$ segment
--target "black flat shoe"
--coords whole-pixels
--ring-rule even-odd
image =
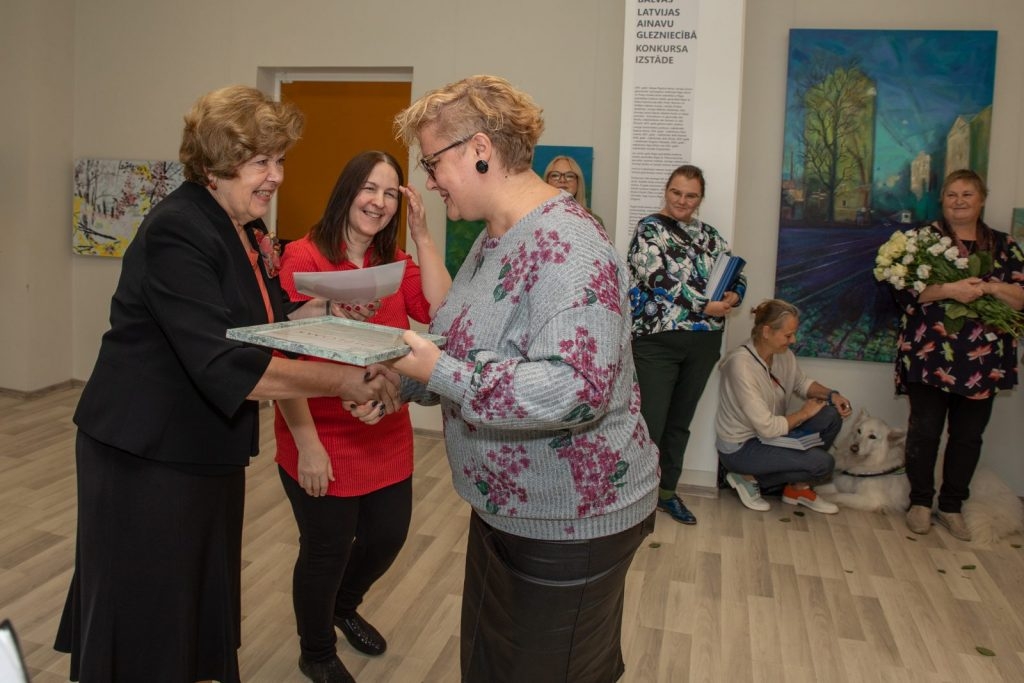
[[[380,632],[357,613],[349,617],[334,616],[334,623],[340,630],[353,648],[367,655],[376,656],[386,652],[387,642]]]
[[[667,500],[658,499],[657,509],[667,513],[677,522],[687,525],[693,525],[697,523],[697,519],[693,514],[685,505],[678,495],[674,495],[673,497]]]
[[[355,683],[355,679],[343,664],[337,656],[327,660],[314,662],[306,660],[304,656],[300,656],[298,665],[301,672],[315,683]]]

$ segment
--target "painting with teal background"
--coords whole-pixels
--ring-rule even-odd
[[[790,33],[775,295],[796,305],[802,311],[797,342],[792,348],[798,355],[890,362],[895,355],[896,311],[891,291],[871,276],[876,249],[893,233],[940,217],[939,193],[945,176],[954,169],[971,168],[986,178],[992,126],[996,31],[839,30],[793,29]]]
[[[543,177],[549,163],[557,156],[568,156],[573,158],[581,168],[585,183],[585,193],[588,207],[591,207],[592,187],[593,147],[571,146],[538,145],[535,150],[532,168],[539,176]],[[453,221],[449,219],[446,223],[445,260],[447,270],[454,277],[484,225],[482,221]]]

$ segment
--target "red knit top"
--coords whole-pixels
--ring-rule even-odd
[[[408,409],[405,405],[396,413],[386,416],[375,425],[366,425],[354,418],[342,407],[340,397],[321,397],[307,399],[319,438],[331,460],[335,481],[329,483],[328,495],[343,497],[363,495],[401,481],[411,476],[413,469],[413,435]],[[395,260],[406,259],[406,269],[398,292],[383,299],[379,311],[368,322],[409,330],[409,318],[424,323],[429,322],[429,304],[422,291],[420,270],[409,255],[398,249]],[[283,255],[280,276],[281,285],[293,301],[306,301],[310,297],[295,290],[294,272],[319,272],[356,269],[348,260],[336,267],[325,258],[307,236],[288,244]],[[275,408],[276,460],[289,475],[297,480],[298,450],[279,408]],[[370,267],[368,252],[363,267]],[[321,362],[334,361],[306,357]]]

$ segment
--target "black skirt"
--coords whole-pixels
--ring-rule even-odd
[[[184,468],[142,458],[98,442],[79,431],[77,442],[78,526],[75,569],[55,643],[56,650],[72,653],[70,679],[83,682],[132,681],[182,683],[208,679],[229,683],[239,682],[237,651],[240,645],[240,564],[245,485],[244,467]]]
[[[515,536],[490,527],[474,512],[471,516],[463,596],[461,630],[461,666],[463,683],[613,683],[625,672],[620,643],[626,573],[638,546],[654,529],[654,513],[636,526],[614,535],[581,541],[544,541]]]

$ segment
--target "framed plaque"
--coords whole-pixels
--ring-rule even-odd
[[[404,330],[396,328],[330,316],[228,329],[227,338],[252,344],[300,354],[314,356],[354,365],[363,366],[403,356],[411,350],[402,340]],[[445,338],[439,335],[417,332],[423,337],[439,346],[444,346]]]

